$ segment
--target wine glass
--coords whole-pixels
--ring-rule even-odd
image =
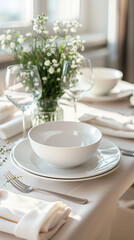
[[[41,97],[42,91],[42,86],[41,81],[37,67],[38,66],[32,65],[28,66],[30,67],[19,65],[12,65],[7,68],[6,76],[5,91],[5,95],[8,99],[10,101],[18,108],[22,111],[22,118],[23,134],[23,138],[27,137],[26,136],[26,124],[25,113],[28,108]]]
[[[92,88],[94,80],[94,76],[90,59],[87,59],[83,58],[79,63],[79,64],[76,70],[72,71],[72,67],[74,67],[70,61],[64,61],[62,75],[62,81],[61,86],[64,92],[66,93],[72,98],[74,107],[74,119],[77,120],[77,115],[76,117],[77,109],[77,101]]]

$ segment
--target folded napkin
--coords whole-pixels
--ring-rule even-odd
[[[0,138],[4,140],[6,140],[22,132],[22,117],[21,115],[17,115],[13,117],[13,118],[6,122],[2,124],[0,124]],[[30,119],[28,116],[26,123],[26,128],[29,129],[31,125]]]
[[[30,240],[46,240],[52,237],[65,222],[70,213],[71,209],[63,203],[59,201],[55,202],[48,202],[41,200],[36,199],[29,197],[27,197],[3,190],[0,190],[0,231],[12,234],[20,238]]]
[[[94,125],[99,128],[102,133],[108,135],[126,138],[134,138],[134,116],[129,116],[118,113],[107,111],[95,108],[89,107],[88,108],[88,112],[90,113],[84,114],[79,118],[80,121],[89,123]]]
[[[7,120],[8,120],[12,117],[15,112],[17,108],[14,108],[16,107],[12,104],[8,102],[0,102],[0,124]]]
[[[22,132],[22,115],[14,105],[10,103],[6,102],[0,102],[0,138],[6,140]],[[31,124],[30,122],[30,118],[28,117],[26,121],[26,125],[27,129],[30,128]]]

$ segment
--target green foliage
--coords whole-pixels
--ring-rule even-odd
[[[84,50],[84,41],[81,41],[79,36],[76,35],[77,30],[80,25],[77,21],[67,21],[61,22],[57,21],[53,26],[54,35],[50,35],[46,25],[48,18],[43,14],[42,16],[38,16],[32,21],[34,34],[28,33],[24,36],[18,32],[7,30],[0,36],[0,42],[2,50],[6,49],[13,55],[14,59],[17,64],[28,65],[33,64],[37,66],[38,68],[42,83],[43,90],[41,100],[46,98],[51,99],[56,99],[60,98],[63,93],[61,86],[61,82],[62,70],[64,61],[66,60],[70,62],[69,76],[74,75],[78,68],[79,68],[80,62],[83,57],[77,50]]]

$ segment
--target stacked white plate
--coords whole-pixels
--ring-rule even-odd
[[[26,139],[21,142],[20,142],[12,149],[10,157],[13,164],[18,168],[23,171],[33,175],[47,179],[59,181],[83,181],[101,177],[112,172],[113,171],[118,167],[120,160],[120,151],[116,145],[110,141],[104,138],[102,138],[99,147],[94,155],[90,158],[90,156],[89,155],[90,160],[83,164],[77,167],[68,169],[60,168],[54,166],[40,159],[39,158],[33,151],[30,144],[29,139]]]
[[[89,91],[82,99],[82,100],[92,102],[109,102],[122,100],[127,98],[131,96],[134,90],[134,89],[133,89],[131,84],[125,81],[121,80],[120,80],[116,86],[108,93],[110,94],[104,95],[95,95],[93,94]]]

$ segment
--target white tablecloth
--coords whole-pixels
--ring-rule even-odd
[[[18,193],[8,182],[4,187],[3,185],[5,182],[4,171],[10,170],[18,176],[22,176],[23,182],[42,188],[46,188],[50,190],[55,190],[81,197],[88,198],[90,202],[85,205],[81,205],[77,204],[64,200],[62,200],[64,202],[73,209],[70,217],[67,222],[56,234],[52,239],[53,240],[97,240],[105,240],[109,238],[110,234],[111,226],[112,222],[118,199],[122,196],[125,191],[129,188],[134,181],[134,158],[130,157],[122,156],[118,169],[107,175],[102,177],[91,180],[80,182],[58,182],[44,179],[40,179],[36,176],[30,175],[19,170],[13,166],[9,158],[3,165],[0,169],[0,187],[14,192]],[[128,107],[128,101],[124,101],[111,103],[90,104],[93,106],[96,106],[105,109],[112,109],[121,112],[131,113],[133,110]],[[129,149],[134,150],[134,140],[121,139],[113,137],[105,136],[111,140],[119,146]],[[51,201],[61,200],[61,199],[46,193],[37,192],[32,192],[27,195],[30,196],[46,200]],[[0,232],[0,240],[7,240],[18,239],[13,236]],[[65,107],[65,120],[73,114],[72,109]],[[78,110],[82,111],[82,106],[81,103],[78,107]],[[1,139],[0,144],[5,144]],[[67,113],[67,108],[69,112],[70,110],[70,114]]]

